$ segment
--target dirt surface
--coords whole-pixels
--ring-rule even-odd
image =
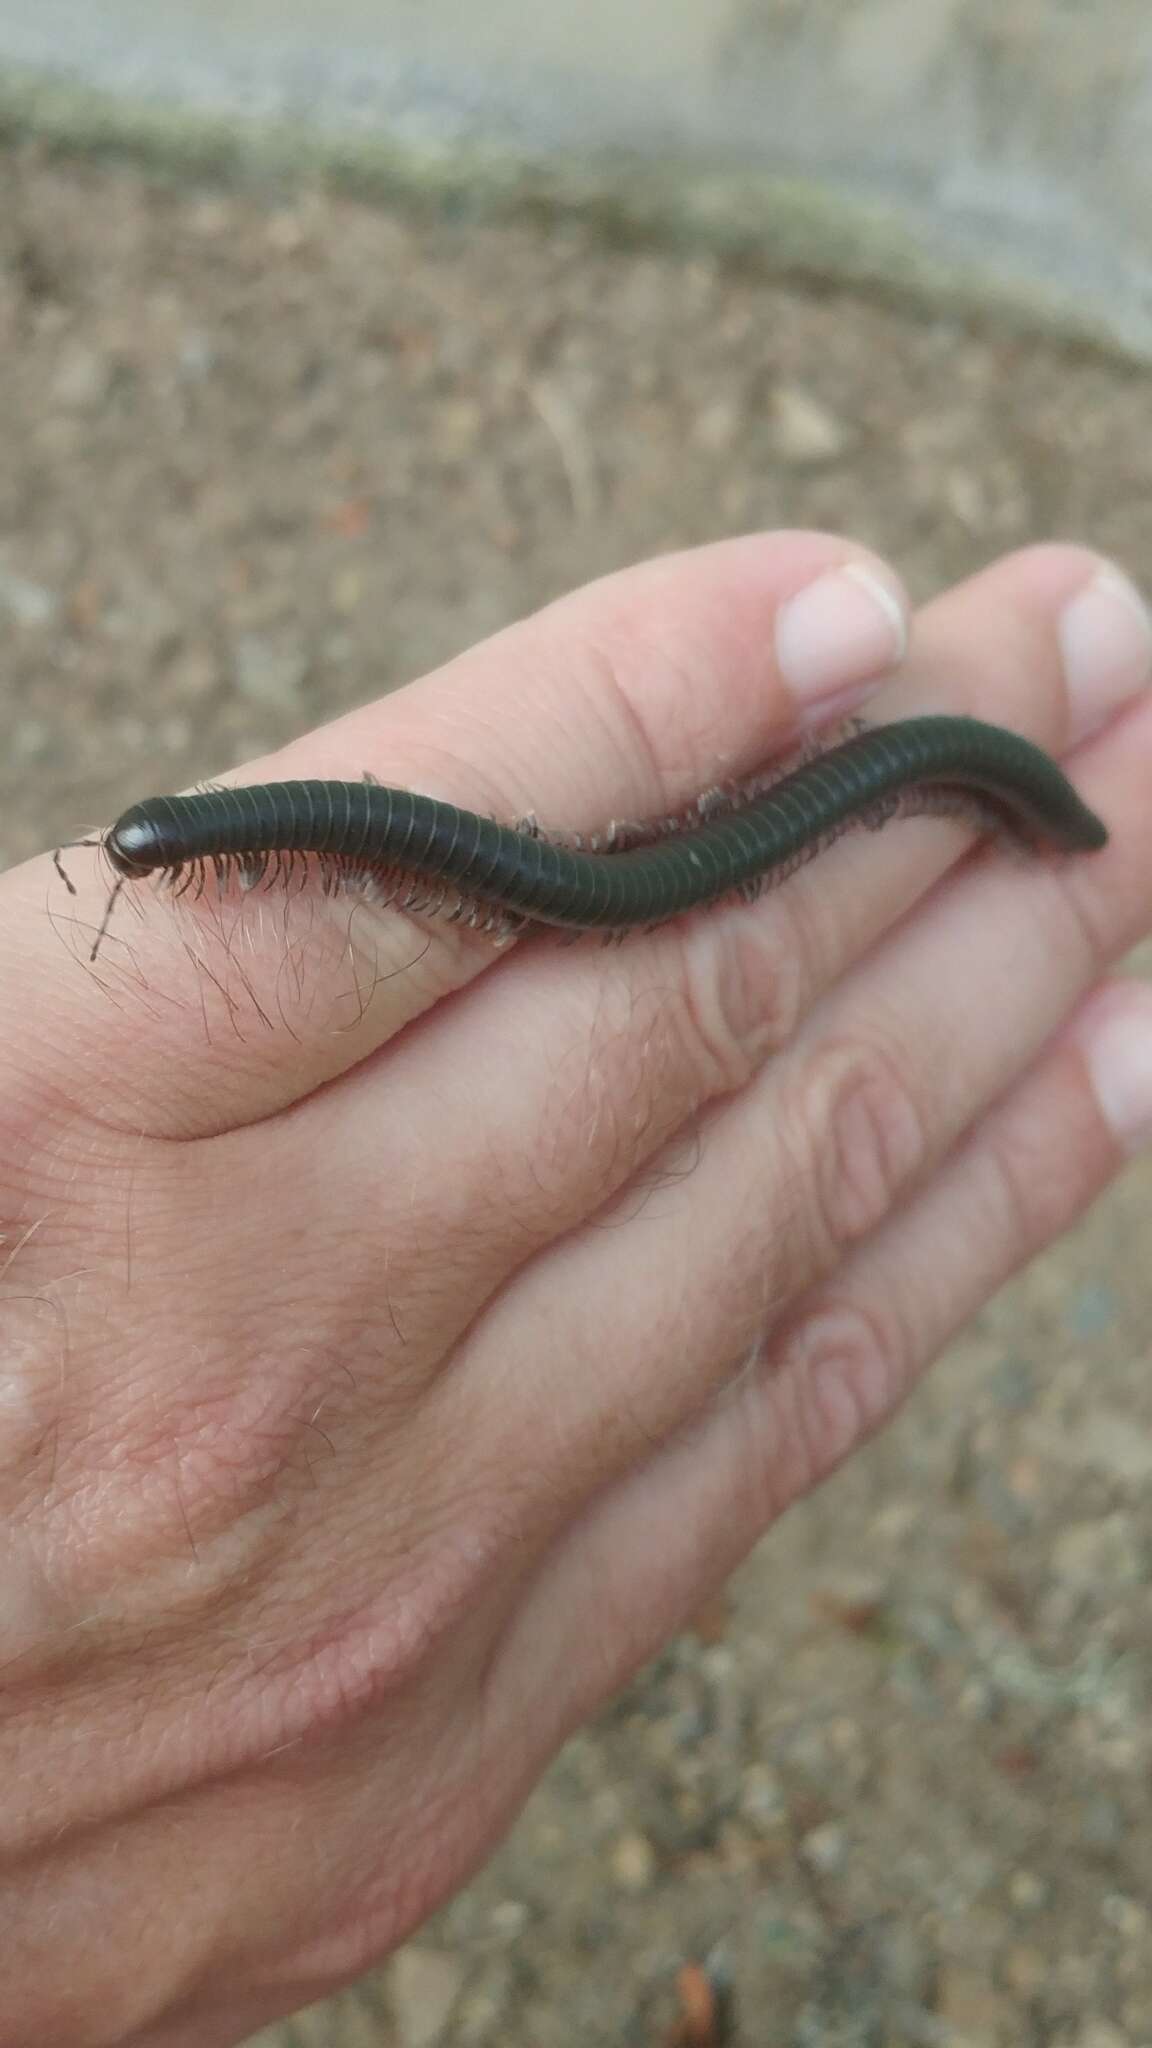
[[[648,552],[762,524],[823,524],[850,531],[892,555],[923,594],[1027,538],[1061,531],[1115,552],[1139,573],[1152,558],[1148,381],[1092,362],[851,301],[761,286],[698,261],[602,251],[580,235],[407,221],[328,199],[166,189],[125,171],[57,167],[25,154],[0,164],[2,826],[4,856],[16,860],[149,794],[242,760],[412,675],[555,592]],[[1152,1722],[1149,1718],[1152,1434],[1147,1168],[1138,1170],[1081,1232],[1000,1299],[933,1374],[892,1431],[776,1530],[719,1603],[563,1754],[488,1871],[373,1981],[262,2042],[523,2048],[719,2043],[702,1971],[724,1989],[730,2043],[821,2048],[1147,2048],[1152,2041]]]
[[[744,250],[773,272],[873,281],[979,308],[995,295],[1028,319],[1107,339],[1145,364],[1152,362],[1152,149],[1152,47],[1147,0],[728,0],[553,0],[541,8],[510,0],[219,0],[0,0],[0,126],[97,144],[112,137],[172,161],[204,161],[205,150],[297,165],[320,158],[364,193],[444,193],[465,210],[551,202],[701,243]]]

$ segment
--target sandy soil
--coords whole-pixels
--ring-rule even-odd
[[[1027,538],[1061,531],[1117,553],[1139,572],[1152,557],[1148,381],[1091,360],[850,300],[765,286],[697,260],[603,250],[579,234],[408,220],[329,198],[167,188],[124,169],[64,168],[26,154],[0,159],[0,657],[3,665],[2,854],[16,860],[156,789],[182,786],[389,688],[561,589],[652,551],[758,525],[817,523],[854,532],[894,556],[923,594]],[[1147,2048],[1152,2039],[1149,1583],[1152,1555],[1148,1170],[1137,1171],[1076,1236],[997,1302],[940,1366],[887,1437],[776,1530],[713,1609],[563,1754],[490,1869],[376,1979],[265,2042],[525,2048],[720,2040],[680,2028],[696,1965],[724,1984],[729,2042],[808,2048]]]

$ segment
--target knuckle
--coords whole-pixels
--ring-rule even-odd
[[[732,1092],[746,1083],[771,1055],[792,1040],[806,1011],[811,985],[808,950],[788,908],[776,902],[769,917],[737,911],[717,924],[699,920],[687,927],[683,938],[682,997],[683,1026],[690,1050],[710,1089],[716,1093]]]
[[[825,1042],[807,1060],[782,1109],[781,1130],[795,1132],[794,1153],[802,1165],[810,1212],[809,1227],[826,1257],[840,1253],[874,1229],[924,1164],[927,1147],[921,1112],[895,1057],[863,1041],[838,1039]]]
[[[908,1330],[893,1303],[838,1297],[824,1300],[792,1329],[784,1343],[785,1377],[793,1389],[794,1429],[801,1477],[809,1485],[824,1475],[887,1416],[907,1385],[915,1360]]]
[[[70,1615],[97,1604],[105,1625],[150,1625],[221,1604],[275,1553],[288,1495],[311,1483],[298,1471],[308,1453],[309,1413],[317,1408],[315,1361],[299,1366],[280,1352],[265,1371],[257,1359],[239,1386],[231,1356],[210,1361],[196,1348],[201,1384],[192,1396],[181,1389],[149,1387],[148,1362],[141,1354],[127,1361],[121,1384],[109,1390],[109,1412],[60,1475],[55,1495],[38,1529],[41,1564],[61,1614]]]

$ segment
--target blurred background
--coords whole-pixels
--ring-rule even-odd
[[[414,0],[198,0],[0,0],[0,852],[17,861],[149,794],[233,765],[395,685],[588,576],[659,550],[777,523],[835,527],[891,555],[923,596],[1009,548],[1059,532],[1109,551],[1147,582],[1152,556],[1152,17],[1126,0],[828,0],[553,2]],[[1150,1173],[1142,1168],[977,1322],[885,1437],[771,1535],[731,1587],[559,1760],[490,1869],[366,1985],[261,2038],[262,2048],[559,2048],[617,2042],[645,2048],[1146,2048],[1152,2043]],[[690,2018],[696,1971],[724,1988],[708,2032]]]

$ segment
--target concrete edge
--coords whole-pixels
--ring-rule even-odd
[[[574,220],[610,245],[659,247],[716,256],[764,277],[866,291],[913,311],[983,318],[1132,365],[1152,365],[1152,348],[1070,293],[933,246],[892,203],[856,197],[810,178],[749,170],[711,169],[681,159],[602,149],[588,156],[535,154],[493,141],[412,142],[383,131],[345,133],[317,122],[204,114],[171,101],[134,99],[48,74],[13,71],[0,76],[0,142],[35,142],[57,157],[121,159],[161,174],[239,182],[324,183],[358,197],[398,202],[458,219]]]

